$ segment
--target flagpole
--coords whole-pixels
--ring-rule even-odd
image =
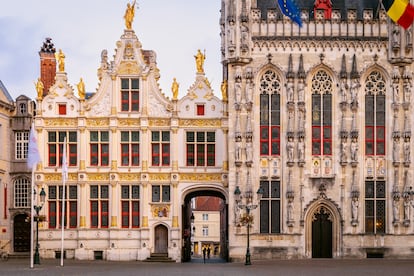
[[[34,266],[34,255],[33,251],[34,247],[33,245],[34,241],[34,174],[35,168],[33,165],[32,172],[31,191],[31,210],[30,214],[31,220],[31,232],[30,255],[30,268],[33,268]]]
[[[65,188],[67,172],[67,167],[66,146],[66,136],[64,139],[63,151],[62,162],[62,180],[63,184],[62,201],[62,206],[61,227],[61,255],[60,266],[64,267],[63,266],[64,252],[64,238],[65,218]]]

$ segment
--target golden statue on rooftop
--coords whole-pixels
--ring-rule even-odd
[[[204,71],[203,67],[206,56],[205,57],[205,52],[204,50],[204,55],[199,48],[196,56],[195,56],[197,73],[204,73]]]
[[[80,99],[85,99],[85,93],[86,95],[85,89],[85,85],[82,78],[80,78],[80,81],[77,85],[78,92]]]
[[[60,72],[64,72],[65,64],[65,56],[61,48],[60,50],[59,48],[59,52],[54,54],[56,55],[55,56],[58,62],[59,73]]]
[[[135,8],[136,0],[134,0],[133,4],[131,5],[129,2],[127,5],[127,9],[126,9],[124,17],[125,21],[125,25],[128,31],[132,29],[132,23],[134,19],[135,12]]]
[[[41,99],[42,99],[43,95],[44,87],[44,85],[40,78],[38,78],[37,82],[35,84],[36,89],[38,98]]]
[[[171,89],[173,93],[173,100],[176,100],[178,96],[179,88],[179,84],[176,80],[176,78],[173,78],[173,81]]]

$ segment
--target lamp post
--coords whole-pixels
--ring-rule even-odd
[[[240,189],[237,185],[234,194],[237,207],[242,210],[245,210],[245,214],[242,215],[241,219],[241,223],[246,225],[247,229],[247,245],[245,259],[245,265],[251,265],[250,242],[250,227],[253,222],[253,217],[250,212],[258,207],[258,205],[253,203],[253,193],[250,187],[247,189],[244,195],[245,200],[245,204],[242,203],[242,199],[243,197]],[[257,202],[260,202],[262,196],[264,192],[263,188],[260,186],[257,192]]]
[[[36,213],[36,244],[34,258],[34,264],[40,264],[39,247],[39,240],[38,236],[39,232],[39,213],[42,208],[45,201],[46,195],[46,193],[43,187],[42,188],[39,194],[40,198],[40,205],[34,205],[34,209]]]

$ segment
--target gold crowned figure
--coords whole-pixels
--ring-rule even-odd
[[[179,87],[179,83],[176,80],[176,78],[173,78],[173,82],[171,88],[173,95],[173,100],[176,100],[178,96]]]
[[[136,1],[134,0],[133,4],[131,5],[129,2],[127,5],[127,9],[126,9],[124,17],[125,21],[125,25],[128,31],[132,29],[132,23],[134,19],[135,13],[135,5]]]
[[[37,82],[35,84],[36,89],[38,98],[41,99],[42,99],[43,95],[44,87],[44,85],[40,78],[38,78]]]
[[[80,82],[77,84],[78,92],[80,99],[85,99],[85,85],[82,78],[80,78]]]
[[[57,58],[58,64],[59,72],[64,72],[65,68],[65,56],[61,48],[60,50],[59,48],[59,52],[55,54],[56,60]]]
[[[223,101],[227,101],[228,100],[227,95],[227,80],[223,80],[222,84],[221,85],[222,99]]]
[[[198,55],[194,56],[196,61],[196,65],[197,73],[204,73],[203,64],[204,66],[205,57],[206,59],[205,53],[203,54],[200,49],[198,49],[197,54]]]

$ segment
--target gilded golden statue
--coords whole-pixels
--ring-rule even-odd
[[[196,56],[195,56],[197,73],[204,73],[204,71],[203,67],[206,56],[204,52],[204,55],[199,48]]]
[[[173,78],[173,82],[171,88],[173,95],[173,100],[176,100],[178,96],[179,88],[179,84],[176,80],[176,78]]]
[[[135,5],[136,1],[134,0],[133,4],[131,5],[129,2],[127,5],[127,9],[126,9],[124,17],[125,21],[125,25],[128,30],[131,30],[132,28],[132,23],[134,18],[135,12]]]
[[[36,89],[37,93],[37,97],[40,99],[42,99],[43,95],[44,87],[44,85],[40,78],[38,78],[37,82],[35,84]]]
[[[228,100],[227,95],[227,80],[223,80],[222,84],[221,85],[222,99],[223,101],[227,101]]]
[[[56,55],[55,56],[58,62],[59,73],[60,72],[64,72],[65,64],[65,56],[61,48],[60,50],[59,48],[59,52],[54,54]]]
[[[85,89],[85,85],[82,78],[80,78],[80,82],[77,84],[78,94],[80,98],[81,99],[85,99],[85,93],[86,95]]]

